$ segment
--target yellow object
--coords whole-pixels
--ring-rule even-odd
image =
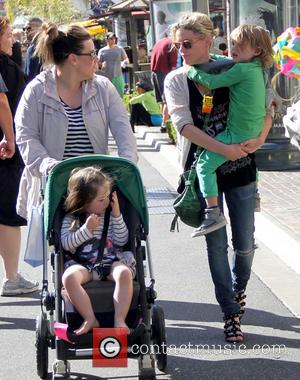
[[[203,99],[202,110],[203,113],[211,113],[213,106],[213,96],[210,96],[204,95]]]
[[[77,25],[83,27],[87,30],[90,35],[94,36],[100,34],[106,35],[105,34],[109,31],[103,26],[98,24],[98,21],[91,19],[92,20],[87,20],[79,22],[74,23],[74,25]]]

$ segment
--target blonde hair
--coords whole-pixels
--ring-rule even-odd
[[[0,16],[0,38],[3,35],[6,29],[10,24],[10,23],[9,19],[5,16]]]
[[[270,35],[269,31],[260,26],[256,25],[246,24],[242,24],[233,30],[230,36],[232,40],[239,44],[248,44],[254,49],[258,49],[261,51],[259,55],[255,57],[260,60],[263,68],[265,69],[273,65],[273,55],[272,44]]]
[[[87,167],[85,168],[77,168],[72,171],[68,183],[68,194],[64,204],[66,212],[71,213],[75,215],[79,215],[85,212],[86,205],[90,203],[97,195],[99,187],[107,186],[110,192],[113,184],[113,180],[105,173],[104,173],[100,167]]]
[[[35,51],[35,55],[39,57],[45,67],[54,64],[59,65],[65,61],[71,53],[77,54],[82,53],[83,47],[83,42],[91,39],[91,37],[85,29],[76,25],[70,25],[65,30],[59,29],[57,25],[51,22],[47,23],[43,23],[39,34],[37,38],[37,43]]]
[[[207,37],[213,37],[215,34],[213,24],[208,15],[202,13],[196,12],[187,13],[182,16],[177,23],[174,23],[171,27],[171,36],[174,41],[175,37],[176,30],[183,29],[188,30],[193,32],[204,38]]]

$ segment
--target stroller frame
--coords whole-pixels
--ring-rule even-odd
[[[63,251],[60,239],[60,230],[63,213],[61,205],[63,197],[66,192],[66,186],[70,173],[76,167],[99,166],[113,177],[118,190],[121,211],[129,230],[129,249],[135,254],[137,274],[134,284],[134,296],[132,314],[138,314],[145,326],[144,332],[134,343],[148,346],[147,353],[133,353],[128,345],[128,358],[138,358],[139,380],[155,380],[155,362],[159,370],[164,371],[167,364],[165,322],[163,309],[155,304],[156,294],[154,287],[155,283],[148,236],[148,213],[144,189],[138,168],[128,160],[116,157],[97,155],[88,155],[65,160],[54,167],[51,172],[45,188],[44,213],[43,277],[41,299],[41,312],[36,319],[36,356],[37,372],[40,378],[46,378],[48,374],[48,348],[56,349],[56,359],[53,364],[53,379],[70,378],[70,367],[69,360],[93,359],[93,346],[88,343],[85,335],[74,345],[56,337],[54,333],[54,322],[66,322],[66,314],[62,295]],[[52,279],[54,286],[54,292],[49,289],[48,274],[47,239],[54,250],[50,255],[50,264],[52,268]],[[146,260],[149,272],[149,286],[145,283],[144,260]],[[152,343],[162,348],[154,353],[151,349]],[[98,280],[97,286],[101,292]],[[115,285],[111,282],[112,290]]]

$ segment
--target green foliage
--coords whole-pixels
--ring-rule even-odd
[[[7,14],[11,21],[19,14],[27,15],[30,17],[39,17],[46,21],[50,21],[54,22],[58,24],[66,24],[76,20],[80,19],[81,15],[80,10],[76,9],[70,0],[5,0],[5,6]]]
[[[167,132],[169,137],[174,144],[178,143],[177,142],[177,136],[176,131],[173,125],[172,124],[171,120],[168,120],[166,123]]]
[[[123,102],[128,112],[130,112],[130,108],[129,103],[131,98],[138,95],[139,94],[135,91],[132,92],[134,93],[125,93],[123,96]]]

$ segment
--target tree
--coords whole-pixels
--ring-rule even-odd
[[[58,24],[66,24],[81,18],[81,11],[74,7],[72,0],[38,0],[40,1],[32,0],[5,0],[5,6],[7,14],[11,21],[19,14],[27,15],[30,17],[39,17],[46,21],[50,21],[54,22]]]

